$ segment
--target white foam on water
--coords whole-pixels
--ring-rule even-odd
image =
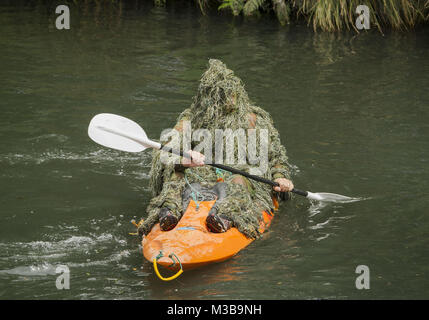
[[[341,224],[340,221],[350,219],[354,217],[349,215],[342,216],[338,216],[339,212],[341,211],[340,208],[345,208],[344,203],[359,201],[358,200],[345,202],[335,203],[331,202],[319,201],[313,200],[315,201],[310,201],[310,205],[308,209],[309,226],[307,227],[311,232],[310,238],[315,241],[319,242],[329,238],[336,235],[334,229],[339,229]],[[329,217],[326,217],[326,214],[329,214]]]
[[[317,225],[309,226],[309,229],[314,230],[316,230],[324,228],[331,220],[331,218],[328,218],[326,221],[315,224]]]
[[[1,270],[0,269],[0,274],[16,275],[23,276],[40,276],[55,275],[56,273],[56,266],[53,265],[48,263],[44,263],[40,265],[23,266],[19,266],[11,269]]]
[[[78,161],[89,161],[93,163],[119,162],[125,164],[132,162],[132,163],[139,162],[135,165],[140,165],[144,167],[150,166],[151,154],[150,152],[135,153],[126,153],[104,148],[86,153],[82,153],[68,152],[61,149],[53,150],[49,150],[41,153],[31,154],[27,154],[11,153],[0,156],[0,162],[6,162],[12,165],[21,163],[28,164],[34,163],[39,164],[55,160]]]
[[[310,204],[310,206],[308,210],[309,212],[309,216],[310,218],[320,213],[324,207],[325,208],[327,205],[327,203],[318,201],[311,201]]]
[[[128,257],[132,254],[129,250],[123,250],[119,252],[111,254],[111,255],[106,258],[102,260],[89,261],[85,262],[77,263],[67,263],[67,267],[68,266],[72,268],[82,268],[92,266],[102,266],[109,265],[114,262],[118,262],[123,259],[123,258]],[[128,265],[127,268],[128,270]]]
[[[0,275],[37,276],[43,276],[55,274],[56,267],[61,264],[67,265],[70,268],[77,268],[93,266],[104,266],[119,262],[124,258],[128,257],[132,254],[126,247],[128,242],[109,233],[103,233],[98,235],[82,236],[75,235],[59,241],[38,241],[24,242],[0,243],[0,251],[4,253],[0,260],[0,265],[7,265],[7,266],[19,264],[17,267],[0,270]]]

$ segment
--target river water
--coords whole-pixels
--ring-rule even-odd
[[[374,30],[360,35],[350,32],[331,34],[314,32],[305,25],[281,26],[269,17],[246,21],[216,14],[201,15],[192,3],[154,9],[151,3],[71,7],[71,30],[55,29],[55,6],[25,5],[5,1],[0,7],[0,111],[0,299],[9,299],[393,299],[429,298],[429,195],[428,191],[429,125],[429,29],[381,34]],[[268,233],[229,261],[185,273],[176,281],[166,283],[157,279],[150,264],[143,259],[131,220],[142,217],[150,196],[148,188],[150,153],[132,154],[106,149],[92,142],[87,135],[88,122],[96,113],[107,112],[119,114],[139,122],[151,138],[158,138],[161,131],[173,125],[178,114],[190,103],[209,58],[221,59],[242,79],[252,100],[272,114],[294,168],[293,182],[300,189],[338,193],[366,199],[358,202],[339,204],[313,203],[299,197],[281,207]],[[70,290],[56,290],[56,266],[66,264],[70,270]],[[358,290],[355,285],[357,265],[366,265],[370,271],[370,290]]]

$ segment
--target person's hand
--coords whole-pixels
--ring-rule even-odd
[[[192,167],[203,166],[204,164],[205,156],[202,154],[196,151],[195,151],[190,150],[186,152],[191,155],[192,160],[190,163],[190,160],[185,158],[182,158],[182,165],[185,167]]]
[[[278,192],[284,192],[291,191],[294,187],[294,186],[291,180],[284,178],[278,178],[274,180],[274,181],[278,183],[280,186],[273,187],[274,190]]]

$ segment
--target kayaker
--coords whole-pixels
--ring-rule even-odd
[[[259,236],[259,225],[262,218],[261,211],[273,209],[272,196],[284,191],[290,198],[289,191],[293,189],[286,150],[281,143],[278,131],[274,128],[271,116],[261,108],[253,105],[249,99],[241,80],[219,60],[210,59],[208,69],[202,76],[198,90],[191,107],[182,112],[174,128],[183,139],[184,125],[189,122],[193,130],[200,129],[206,129],[215,136],[215,129],[257,129],[268,129],[269,145],[268,143],[267,170],[261,174],[266,178],[278,182],[280,186],[272,190],[270,186],[250,180],[242,176],[220,171],[204,164],[205,156],[197,151],[188,150],[192,157],[192,163],[184,159],[179,163],[162,161],[160,151],[154,151],[150,175],[150,188],[154,196],[147,207],[148,216],[139,228],[139,234],[146,235],[156,223],[160,223],[161,230],[168,231],[175,227],[186,209],[183,206],[186,199],[182,199],[183,192],[188,185],[198,182],[202,187],[212,187],[220,181],[224,182],[226,196],[224,200],[216,202],[210,211],[206,221],[208,229],[213,232],[224,232],[233,226],[248,237],[255,238]],[[242,170],[249,171],[251,167],[249,163],[234,166]],[[179,140],[173,147],[179,149],[181,145]]]

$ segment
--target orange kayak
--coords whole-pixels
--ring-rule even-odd
[[[225,260],[235,255],[241,250],[250,244],[254,240],[247,237],[235,228],[231,228],[227,232],[221,233],[213,233],[208,230],[205,223],[208,213],[216,200],[199,202],[198,209],[196,203],[191,199],[188,206],[184,214],[175,228],[169,231],[161,231],[159,223],[154,226],[149,234],[144,237],[142,241],[144,257],[152,263],[155,259],[158,264],[171,270],[178,270],[182,266],[183,270],[186,270]],[[270,224],[274,216],[273,212],[268,212],[264,211],[260,227],[260,233],[264,232]],[[279,205],[275,199],[273,200],[276,210]]]

